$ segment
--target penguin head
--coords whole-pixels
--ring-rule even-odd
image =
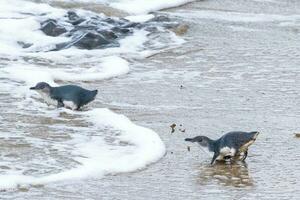
[[[212,140],[205,136],[196,136],[198,137],[190,138],[186,138],[185,141],[196,142],[202,146],[204,147],[208,147],[212,141]]]
[[[204,147],[208,147],[209,145],[209,141],[210,141],[208,137],[204,136],[198,136],[198,142],[197,140],[198,144],[199,144]]]
[[[40,82],[35,85],[37,86],[31,87],[30,86],[30,90],[34,90],[40,92],[49,93],[51,88],[51,87],[48,83],[44,82]]]

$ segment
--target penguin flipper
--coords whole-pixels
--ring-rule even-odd
[[[220,154],[215,152],[212,159],[210,164],[213,165],[216,159],[219,155]]]

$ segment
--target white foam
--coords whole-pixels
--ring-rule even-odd
[[[89,121],[93,122],[94,125],[100,129],[104,127],[120,131],[120,135],[116,138],[118,142],[128,143],[128,146],[110,146],[106,144],[102,137],[93,137],[83,139],[78,136],[72,141],[76,147],[73,154],[79,155],[74,159],[81,163],[77,167],[54,174],[42,176],[30,176],[15,174],[0,175],[0,189],[11,189],[20,185],[39,184],[44,184],[57,181],[62,181],[86,178],[91,177],[101,177],[106,174],[111,174],[128,172],[143,168],[147,165],[157,161],[165,154],[165,146],[157,134],[151,130],[134,124],[126,117],[122,115],[116,114],[107,109],[94,109],[94,110],[77,114],[82,115]]]
[[[105,57],[99,60],[99,64],[91,67],[61,68],[38,67],[30,65],[16,65],[3,68],[0,69],[3,72],[2,77],[11,79],[15,79],[24,81],[28,85],[34,85],[39,82],[47,82],[52,85],[56,85],[55,80],[64,81],[84,81],[101,80],[110,78],[124,74],[129,73],[129,65],[127,61],[119,57],[115,56],[111,56],[109,57]]]
[[[131,21],[133,22],[137,22],[142,23],[140,22],[145,22],[155,17],[154,16],[153,14],[147,14],[145,15],[137,15],[129,16],[125,17],[126,19]]]
[[[126,12],[136,14],[145,14],[150,12],[168,8],[179,6],[193,1],[193,0],[145,0],[120,0],[120,1],[109,3],[109,5],[115,8],[126,11]]]
[[[56,43],[64,42],[69,41],[69,38],[61,37],[51,37],[44,34],[39,30],[40,26],[39,20],[50,18],[58,18],[62,17],[65,13],[65,11],[58,9],[53,8],[46,4],[38,4],[25,1],[7,0],[2,0],[0,3],[0,39],[1,43],[0,48],[0,54],[18,55],[21,52],[29,51],[37,45],[43,44],[45,46]],[[21,41],[27,43],[33,43],[32,47],[27,49],[23,49],[16,42]]]
[[[157,134],[149,129],[138,126],[134,124],[125,116],[116,114],[109,110],[104,108],[99,108],[84,112],[76,112],[64,109],[56,111],[44,112],[45,116],[57,117],[59,112],[66,112],[71,115],[75,115],[80,116],[88,122],[93,124],[88,126],[87,130],[80,130],[84,134],[76,133],[72,133],[72,140],[68,141],[64,144],[58,144],[58,146],[65,145],[74,149],[67,154],[74,160],[80,163],[78,166],[71,169],[66,169],[58,173],[51,174],[27,175],[20,174],[20,172],[10,171],[5,174],[0,175],[0,189],[13,189],[17,187],[28,187],[29,185],[44,184],[60,181],[65,181],[92,177],[96,177],[100,178],[105,175],[133,171],[144,167],[160,159],[165,154],[165,146]],[[1,76],[13,80],[21,80],[25,82],[25,86],[21,87],[21,92],[17,88],[12,92],[22,94],[28,99],[32,98],[27,95],[29,86],[41,81],[45,81],[50,83],[55,84],[54,80],[58,80],[62,79],[66,80],[86,80],[107,78],[106,74],[110,76],[115,73],[119,74],[120,70],[120,65],[123,65],[124,72],[128,72],[128,64],[125,60],[115,56],[102,58],[102,64],[91,70],[103,69],[97,76],[97,72],[86,73],[81,70],[77,73],[72,69],[71,71],[59,69],[41,68],[33,66],[12,66],[4,68],[0,68]],[[105,136],[98,135],[92,136],[87,133],[96,131],[101,132],[105,135],[112,134],[109,132],[117,132],[119,136],[113,135],[114,141],[112,144],[105,142]],[[56,143],[51,145],[57,148]],[[36,140],[34,145],[38,145]],[[120,145],[121,143],[128,145]],[[114,67],[117,69],[115,72]]]
[[[17,0],[1,0],[0,5],[0,57],[5,58],[0,68],[0,82],[4,87],[0,88],[0,92],[5,92],[12,101],[4,113],[13,113],[17,112],[20,119],[27,116],[22,126],[26,127],[26,133],[21,129],[17,130],[10,126],[9,135],[20,137],[29,145],[30,150],[43,150],[35,152],[42,154],[24,162],[17,162],[13,164],[21,170],[1,170],[0,181],[0,189],[13,189],[19,186],[35,184],[45,184],[50,182],[91,177],[102,177],[103,175],[134,171],[160,159],[165,154],[165,146],[157,134],[151,130],[134,124],[125,116],[116,114],[107,109],[96,109],[88,111],[76,112],[63,109],[47,109],[47,105],[37,100],[37,94],[28,88],[43,80],[54,86],[58,85],[55,81],[86,81],[101,80],[129,73],[129,63],[125,59],[134,59],[151,55],[152,50],[147,49],[144,44],[149,43],[149,39],[154,43],[150,46],[160,50],[158,42],[149,36],[147,31],[139,30],[119,41],[121,47],[93,50],[83,50],[72,48],[59,51],[45,52],[36,51],[70,39],[65,37],[50,37],[43,34],[40,30],[40,22],[50,18],[58,19],[66,14],[66,10],[54,8],[46,4],[39,4],[27,1]],[[28,137],[35,124],[27,120],[34,116],[55,121],[47,125],[50,132],[66,135],[71,138],[59,142],[33,136]],[[144,15],[142,16],[129,16],[129,21],[142,22],[151,19],[154,15]],[[77,126],[73,127],[72,123],[66,124],[74,119],[83,121],[90,126],[86,127]],[[19,45],[18,41],[33,43],[31,47],[24,49]],[[63,163],[59,162],[59,157],[66,157],[75,162]],[[168,42],[179,43],[177,38],[172,33]],[[59,156],[46,154],[51,150],[57,150]],[[10,165],[12,160],[4,160],[1,164]],[[71,117],[66,119],[60,116],[67,112]],[[83,15],[92,14],[82,11],[76,11]],[[108,135],[114,141],[106,141]],[[72,134],[68,134],[68,129],[72,129]],[[57,120],[64,123],[56,123]]]
[[[27,1],[21,0],[1,0],[0,5],[0,18],[2,19],[15,18],[22,18],[30,16],[33,13],[40,16],[47,14],[51,14],[53,18],[54,17],[60,17],[62,13],[63,15],[63,10],[57,9],[52,7],[47,4],[39,4]]]
[[[102,3],[110,6],[117,9],[126,11],[126,12],[137,15],[144,14],[146,14],[150,12],[157,11],[163,9],[174,7],[176,7],[196,0],[112,0],[66,0],[71,2],[98,3]],[[57,0],[60,1],[67,1],[65,0]],[[54,1],[52,0],[47,0],[50,1]]]

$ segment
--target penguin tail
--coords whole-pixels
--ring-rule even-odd
[[[254,140],[255,138],[256,140],[257,136],[261,133],[257,131],[253,131],[249,133]]]
[[[93,93],[94,98],[98,93],[98,92],[99,91],[97,89],[92,91]]]

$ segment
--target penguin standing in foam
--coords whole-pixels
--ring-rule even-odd
[[[34,90],[41,94],[42,97],[47,103],[48,104],[57,106],[58,108],[63,107],[68,108],[74,110],[78,110],[83,106],[94,100],[98,92],[98,90],[87,90],[81,87],[74,85],[66,85],[58,87],[52,87],[47,83],[43,82],[39,82],[35,86],[30,88],[30,90]]]

